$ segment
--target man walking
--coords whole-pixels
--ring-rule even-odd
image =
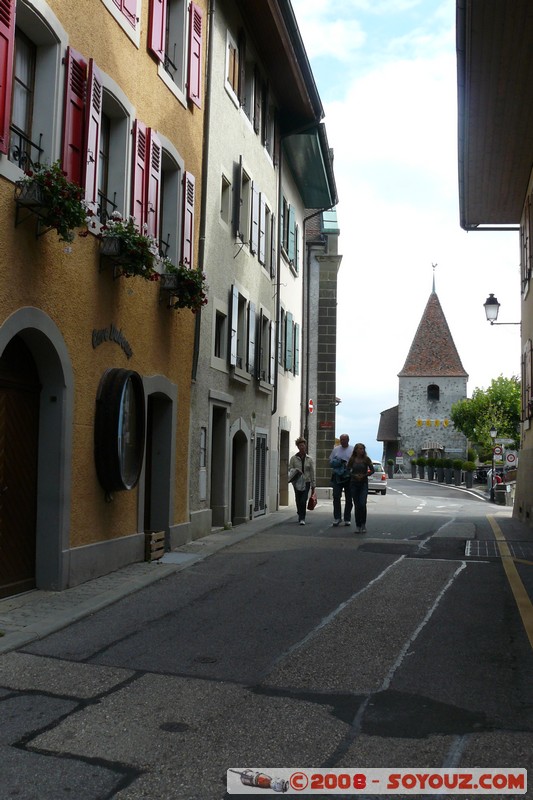
[[[349,446],[349,436],[346,434],[341,434],[339,438],[340,444],[334,447],[330,455],[329,461],[332,469],[331,484],[333,491],[333,500],[334,526],[339,526],[342,518],[341,502],[343,491],[344,493],[344,526],[350,526],[352,506],[352,499],[350,489],[350,474],[347,468],[347,463],[353,451],[353,446]]]

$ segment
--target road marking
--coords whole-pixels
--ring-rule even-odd
[[[521,618],[532,649],[533,649],[533,605],[519,575],[506,540],[501,529],[496,521],[493,517],[489,516],[487,518],[492,528],[499,550],[502,563]]]

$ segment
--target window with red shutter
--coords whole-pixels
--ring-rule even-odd
[[[136,27],[137,23],[137,0],[112,0],[115,4],[121,11],[133,27]]]
[[[167,0],[151,0],[150,5],[149,34],[149,49],[161,63],[165,61],[166,18],[167,14]]]
[[[160,140],[154,130],[148,128],[148,145],[147,152],[148,156],[147,167],[147,184],[146,217],[147,233],[155,239],[159,239],[160,187],[161,189],[161,171],[162,167],[161,163],[162,149]]]
[[[102,116],[102,81],[101,76],[92,59],[90,59],[87,86],[87,120],[84,151],[86,168],[84,184],[85,188],[85,198],[88,208],[97,213],[99,200],[98,195],[98,177],[99,171],[98,167],[100,147],[100,139]]]
[[[189,30],[188,79],[187,96],[197,107],[201,108],[201,76],[202,56],[203,14],[201,9],[192,2],[190,6]]]
[[[16,0],[0,0],[0,153],[8,153],[10,136],[11,98],[13,71],[14,40],[15,32],[15,16]]]
[[[85,178],[85,166],[83,162],[85,118],[85,106],[87,86],[87,61],[78,53],[68,46],[66,57],[66,78],[64,116],[63,125],[62,166],[69,179],[81,186]]]
[[[187,171],[184,175],[184,192],[183,215],[182,238],[182,253],[181,260],[183,264],[191,268],[194,266],[193,259],[194,212],[195,184],[195,177]]]
[[[133,165],[132,186],[131,213],[140,229],[142,230],[146,217],[145,208],[147,189],[147,130],[145,125],[137,119],[134,124],[133,137]]]

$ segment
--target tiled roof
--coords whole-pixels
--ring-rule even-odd
[[[436,293],[432,292],[430,296],[420,322],[404,365],[398,377],[468,377],[463,367],[440,303]]]
[[[381,412],[380,417],[380,421],[376,440],[382,442],[398,440],[398,411],[399,407],[398,405]]]

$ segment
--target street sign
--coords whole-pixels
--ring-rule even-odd
[[[505,459],[507,464],[511,466],[516,466],[517,464],[517,454],[514,452],[510,451],[506,453],[506,455]]]
[[[501,456],[503,452],[503,450],[501,446],[495,446],[493,449],[494,455],[497,456]]]
[[[496,438],[495,441],[496,444],[506,445],[511,444],[515,441],[514,439],[506,438]]]
[[[314,411],[314,403],[312,399],[309,399],[308,404],[308,410],[311,415]]]

